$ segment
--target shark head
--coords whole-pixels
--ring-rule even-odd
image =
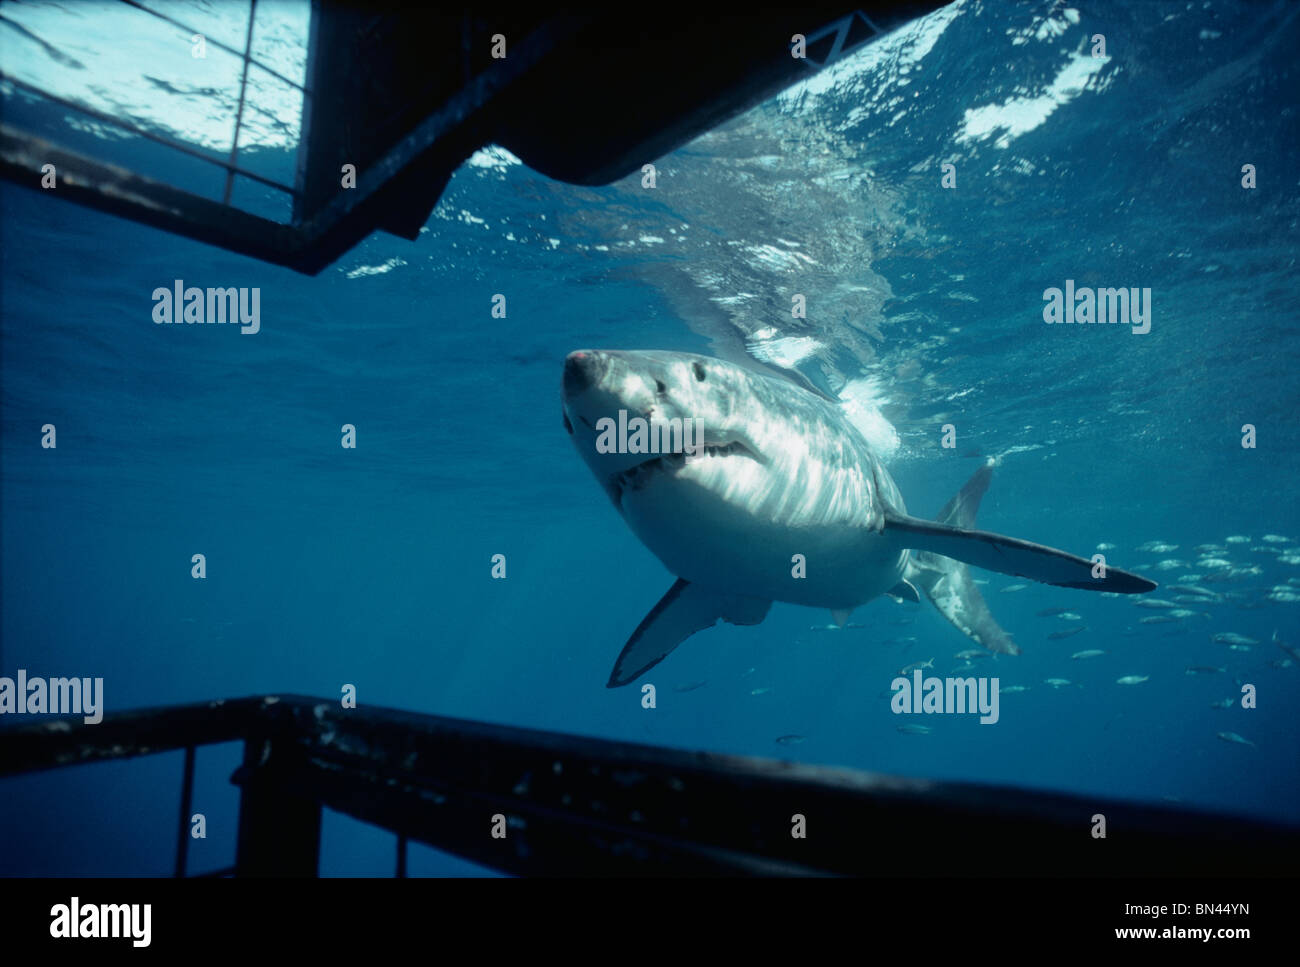
[[[578,350],[566,357],[562,388],[564,424],[581,456],[621,511],[627,494],[671,481],[689,479],[706,488],[725,487],[733,490],[758,482],[764,462],[753,432],[753,410],[745,411],[744,402],[752,398],[745,385],[748,374],[734,366],[708,357],[671,352]]]

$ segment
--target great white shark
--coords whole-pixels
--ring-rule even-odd
[[[841,626],[854,609],[882,595],[919,601],[918,586],[951,623],[989,651],[1016,654],[1019,649],[993,618],[966,565],[1068,588],[1135,594],[1158,587],[1146,578],[1053,548],[974,528],[975,515],[991,476],[991,465],[982,466],[933,522],[909,516],[899,489],[863,435],[833,402],[780,377],[762,374],[715,358],[678,352],[579,350],[566,357],[562,385],[564,424],[580,454],[633,532],[678,579],[631,635],[610,674],[608,688],[629,684],[658,663],[689,636],[722,620],[742,626],[761,623],[774,600],[830,610]],[[627,438],[627,426],[651,426],[677,449],[647,453],[647,436]],[[674,436],[663,431],[675,426],[689,429]]]

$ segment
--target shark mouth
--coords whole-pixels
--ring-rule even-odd
[[[643,489],[652,481],[665,474],[672,475],[686,466],[686,455],[680,451],[656,456],[610,477],[607,484],[607,488],[616,505],[620,507],[624,493]],[[759,459],[746,445],[738,441],[718,445],[704,445],[702,454],[692,455],[691,461],[733,455],[747,456],[753,459]]]

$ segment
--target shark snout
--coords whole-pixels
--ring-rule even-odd
[[[571,353],[566,357],[563,375],[563,392],[566,398],[571,398],[598,384],[606,371],[608,360],[602,353],[585,350],[580,350]]]

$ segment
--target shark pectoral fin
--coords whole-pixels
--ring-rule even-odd
[[[1104,569],[1104,576],[1094,577],[1092,562],[1060,550],[993,533],[966,529],[889,512],[885,520],[886,530],[904,547],[934,553],[985,569],[1064,587],[1121,593],[1143,593],[1156,589],[1157,583],[1108,565]]]
[[[769,611],[772,601],[743,596],[723,594],[702,588],[683,579],[678,580],[643,620],[627,642],[614,665],[607,686],[611,688],[629,684],[662,660],[688,637],[723,620],[737,625],[751,625],[760,623]]]
[[[899,601],[908,600],[916,603],[920,603],[920,597],[916,589],[908,580],[903,579],[893,588],[885,593]]]

